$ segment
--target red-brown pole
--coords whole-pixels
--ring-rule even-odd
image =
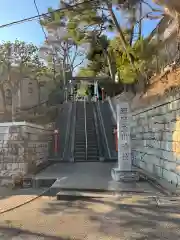
[[[57,129],[55,130],[54,131],[54,152],[56,156],[58,152],[58,142],[59,130]]]
[[[104,101],[104,88],[100,89],[102,90],[102,101]]]

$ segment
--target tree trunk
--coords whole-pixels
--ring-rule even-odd
[[[16,83],[12,84],[12,82],[10,78],[11,78],[9,73],[9,83],[11,87],[12,99],[12,109],[11,107],[12,113],[12,122],[15,122],[16,118],[16,114],[17,104],[19,105],[19,98],[17,102],[15,102],[16,99],[15,98],[18,91],[19,89],[20,99],[21,97],[21,90],[23,89],[20,89],[20,86],[22,82],[22,66],[20,66],[20,78]],[[20,101],[20,106],[18,107],[21,107],[21,103]],[[21,99],[20,100],[21,102]]]
[[[180,59],[180,16],[177,12],[176,14],[177,14],[176,18],[176,22],[177,34],[177,39],[176,37],[177,45],[177,52],[176,61],[179,65]]]
[[[113,70],[110,57],[107,51],[106,50],[106,54],[108,66],[111,78],[114,83],[115,80],[115,74]]]
[[[131,47],[133,43],[134,33],[134,26],[132,26],[131,31],[129,44],[130,44]]]
[[[11,90],[12,98],[11,113],[12,117],[11,115],[12,121],[13,123],[15,121],[15,117],[16,113],[15,106],[14,91],[14,89],[12,85],[11,78],[11,66],[9,62],[8,65],[8,82],[10,86]]]
[[[140,39],[142,34],[142,3],[141,1],[140,1],[139,5],[140,3],[139,10],[139,16],[140,14],[139,20],[140,18],[139,22],[139,26],[138,39]]]
[[[41,89],[39,82],[37,80],[38,92],[38,105],[40,105],[41,101],[41,91],[40,87]]]
[[[134,31],[136,23],[136,10],[133,6],[132,11],[131,15],[132,13],[132,15],[130,32],[130,36],[129,45],[132,46],[134,37]]]
[[[4,88],[2,84],[0,84],[0,92],[2,99],[2,106],[4,114],[6,114],[7,110],[6,106],[5,93]]]
[[[16,118],[16,109],[15,98],[14,100],[15,95],[13,91],[12,92],[12,106],[11,110],[12,116],[12,122],[15,122]]]
[[[158,4],[164,6],[162,7],[166,7],[169,11],[173,11],[171,10],[178,12],[176,13],[180,14],[180,1],[178,0],[154,0],[152,1]]]
[[[122,30],[113,11],[112,6],[112,4],[107,4],[108,8],[109,11],[113,21],[117,30],[119,34],[120,39],[123,47],[126,53],[132,67],[135,71],[137,71],[136,66],[135,66],[131,56],[128,51],[127,48],[129,44],[127,42],[125,38]]]

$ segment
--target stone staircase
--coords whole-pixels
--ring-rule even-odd
[[[105,141],[104,140],[105,157],[106,159],[115,160],[117,159],[117,154],[116,150],[115,137],[113,133],[114,127],[116,126],[115,122],[113,118],[112,112],[110,108],[109,102],[107,101],[103,102],[104,103],[100,102],[99,104],[99,108],[102,119],[101,119],[103,126],[104,124],[104,129],[103,134],[106,135],[107,142]],[[109,151],[108,153],[107,149],[107,145],[108,145]]]
[[[99,161],[99,156],[96,131],[94,120],[94,118],[93,103],[83,102],[77,102],[76,118],[75,135],[74,157],[74,162],[81,161]]]
[[[87,161],[99,161],[99,152],[98,148],[97,135],[95,126],[94,115],[94,106],[92,106],[96,103],[87,103],[86,106],[86,116],[87,140],[88,145],[87,146]]]
[[[75,138],[74,155],[74,161],[85,161],[86,159],[86,146],[85,129],[85,122],[84,103],[82,102],[77,102],[76,115],[76,119],[75,134]]]

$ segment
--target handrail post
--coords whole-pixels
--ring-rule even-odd
[[[86,150],[85,149],[86,152],[86,162],[87,160],[87,124],[86,111],[86,102],[84,97],[84,118],[85,122],[84,120],[85,128],[85,136]]]

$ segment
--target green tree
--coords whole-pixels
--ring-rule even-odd
[[[132,67],[126,54],[123,50],[122,46],[121,46],[119,38],[116,38],[112,40],[110,49],[113,53],[116,60],[117,69],[120,77],[120,81],[125,84],[132,84],[136,82],[139,77],[139,74]],[[135,42],[132,46],[127,49],[132,58],[137,69],[144,73],[144,77],[146,80],[146,75],[145,75],[148,64],[152,59],[154,55],[156,52],[156,44],[153,42],[149,43],[148,39],[145,39],[141,38]]]
[[[113,81],[114,81],[116,71],[116,67],[115,62],[112,57],[109,51],[108,50],[110,42],[106,35],[103,35],[98,38],[97,39],[95,35],[95,40],[90,42],[89,51],[87,55],[87,59],[89,60],[89,68],[90,68],[98,75],[102,73],[110,76]]]
[[[12,97],[12,121],[15,121],[16,109],[15,102],[14,100],[18,90],[21,89],[21,84],[23,80],[23,78],[27,76],[28,74],[32,74],[34,68],[36,68],[36,72],[37,70],[37,64],[41,64],[40,63],[38,56],[38,48],[34,45],[30,43],[29,44],[21,41],[16,40],[15,42],[3,42],[0,46],[0,56],[2,56],[1,63],[3,60],[3,71],[2,69],[4,81],[6,83],[10,86]],[[15,75],[19,77],[14,77]]]
[[[157,4],[161,8],[156,8],[152,7],[150,3],[143,0],[138,0],[134,1],[127,1],[125,5],[126,9],[131,9],[136,5],[142,3],[147,5],[151,10],[151,12],[147,13],[144,17],[152,19],[159,19],[166,15],[168,15],[172,18],[173,18],[176,24],[177,38],[177,51],[176,62],[178,63],[180,60],[180,1],[176,0],[153,0],[153,2]]]
[[[77,92],[77,95],[81,97],[83,97],[87,95],[88,90],[88,86],[87,82],[83,81],[81,81],[80,84],[79,88]]]
[[[96,75],[96,74],[91,68],[87,67],[81,67],[78,72],[77,76],[80,77],[95,77]]]
[[[102,35],[104,31],[112,31],[116,30],[118,33],[121,40],[122,45],[125,51],[129,44],[124,37],[123,32],[115,14],[113,8],[113,6],[110,0],[106,1],[98,2],[85,2],[78,5],[76,7],[70,8],[71,2],[70,0],[66,0],[61,2],[61,7],[66,6],[67,9],[60,13],[56,12],[53,16],[52,9],[45,23],[50,22],[51,28],[53,22],[57,27],[57,24],[64,25],[67,27],[67,36],[72,38],[78,45],[88,42],[94,41],[94,37],[96,34],[97,39]],[[127,55],[133,68],[134,66],[131,57],[127,51]],[[120,6],[120,4],[117,5]]]
[[[85,58],[85,47],[81,45],[74,39],[70,33],[70,31],[64,30],[68,28],[69,21],[69,17],[70,16],[66,15],[67,11],[63,12],[53,12],[53,8],[48,8],[49,16],[43,18],[45,19],[41,20],[41,24],[46,28],[48,32],[48,36],[44,47],[46,52],[49,51],[49,54],[53,54],[55,58],[55,62],[61,65],[63,71],[67,71],[67,65],[71,72],[73,73],[75,69],[84,62]]]

